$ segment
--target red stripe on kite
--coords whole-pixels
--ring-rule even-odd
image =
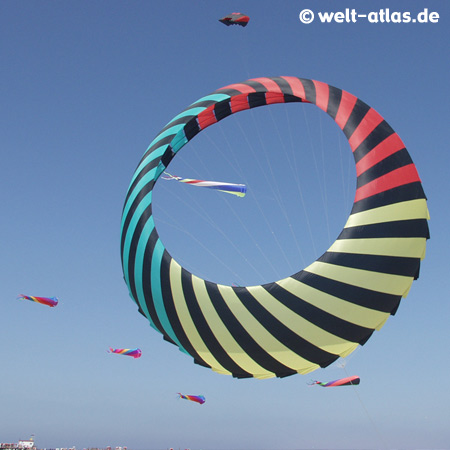
[[[198,121],[200,129],[202,130],[211,125],[217,122],[217,120],[214,113],[214,107],[215,105],[213,104],[200,113],[198,115]]]
[[[335,121],[340,128],[343,130],[349,118],[351,113],[353,110],[357,100],[357,97],[345,91],[342,91],[342,95],[341,100],[338,111],[336,116]]]
[[[242,93],[255,93],[256,91],[254,88],[246,84],[240,83],[236,83],[238,84],[232,84],[224,87],[218,90],[220,92],[221,90],[228,89],[234,89]]]
[[[355,202],[389,190],[397,187],[415,182],[421,182],[418,173],[414,164],[410,164],[392,171],[362,186],[356,190]]]
[[[279,78],[281,78],[288,82],[294,95],[300,98],[304,101],[306,101],[306,97],[304,87],[300,80],[295,77],[283,76]]]
[[[328,105],[329,99],[329,85],[325,83],[316,81],[315,80],[313,81],[316,91],[316,106],[317,106],[324,111],[327,112]]]
[[[262,78],[257,78],[251,79],[251,81],[255,81],[260,83],[261,84],[269,91],[274,93],[278,93],[282,94],[282,91],[279,85],[273,80],[271,80],[267,78],[261,77]]]
[[[352,151],[354,151],[384,119],[378,112],[371,108],[366,114],[360,123],[356,128],[351,136],[348,140]]]
[[[284,94],[280,93],[272,92],[267,92],[266,94],[265,92],[266,103],[269,104],[284,103],[285,101]]]
[[[232,96],[230,101],[230,105],[232,113],[234,113],[245,110],[250,109],[250,107],[247,94],[242,94],[240,95]]]
[[[400,138],[395,132],[387,138],[376,146],[366,155],[362,159],[356,163],[356,172],[358,176],[389,156],[406,147]]]

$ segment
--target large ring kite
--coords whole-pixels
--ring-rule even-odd
[[[305,374],[345,356],[367,341],[375,329],[380,329],[390,315],[395,313],[402,297],[406,296],[414,280],[418,277],[420,261],[425,255],[426,241],[429,237],[427,202],[417,171],[401,139],[377,112],[352,94],[321,82],[293,77],[256,78],[224,87],[197,101],[172,119],[155,138],[138,165],[129,188],[123,211],[121,237],[121,253],[124,276],[131,296],[152,326],[199,364],[218,372],[240,378],[253,377],[259,378],[282,377],[298,373]],[[337,239],[323,255],[305,269],[279,281],[259,286],[237,287],[222,285],[201,279],[180,266],[170,255],[159,238],[152,214],[152,191],[156,181],[179,150],[198,133],[207,127],[236,112],[264,105],[286,102],[306,102],[315,104],[332,117],[347,137],[355,159],[357,175],[357,186],[354,204],[346,225]]]

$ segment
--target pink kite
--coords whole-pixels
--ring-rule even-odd
[[[205,401],[206,401],[204,396],[188,395],[184,395],[180,393],[178,393],[179,398],[180,398],[201,404],[205,403]]]
[[[113,353],[123,355],[130,356],[136,359],[141,357],[142,353],[142,352],[139,348],[133,349],[117,349],[109,348],[109,353]]]
[[[51,307],[55,307],[58,303],[58,299],[55,297],[50,298],[44,297],[29,296],[25,295],[19,295],[18,299],[31,301]]]
[[[344,378],[333,381],[327,382],[313,381],[309,384],[312,385],[319,385],[323,387],[331,387],[342,386],[355,385],[359,385],[360,383],[360,377],[358,376],[350,376],[345,378]]]

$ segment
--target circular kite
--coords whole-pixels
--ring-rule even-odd
[[[218,372],[240,378],[255,377],[260,379],[308,373],[349,354],[361,345],[395,313],[402,297],[406,296],[419,271],[429,236],[427,203],[418,173],[402,141],[379,113],[350,93],[318,81],[283,76],[270,78],[258,78],[227,86],[201,98],[171,120],[155,138],[143,156],[132,179],[123,209],[121,236],[121,254],[124,277],[130,292],[140,311],[167,340],[192,357],[196,363]],[[255,107],[286,102],[313,103],[332,117],[348,139],[356,163],[357,185],[353,207],[346,224],[337,239],[325,253],[306,268],[279,281],[257,286],[228,286],[201,279],[180,266],[170,255],[159,238],[152,214],[152,189],[179,150],[199,132],[232,114]]]

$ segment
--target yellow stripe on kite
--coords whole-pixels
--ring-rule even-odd
[[[420,219],[430,219],[427,203],[425,199],[418,199],[409,201],[397,203],[360,212],[350,215],[344,228],[394,221]]]
[[[419,258],[423,258],[426,247],[426,238],[367,238],[365,239],[339,239],[334,242],[328,250],[330,252],[352,253],[359,254],[375,255],[401,257]]]
[[[209,365],[217,372],[230,375],[231,373],[223,367],[219,363],[213,356],[203,341],[192,319],[185,300],[181,280],[181,266],[172,258],[170,266],[170,281],[173,299],[175,307],[179,320],[184,331],[191,344],[194,348],[197,354]]]
[[[259,374],[261,378],[267,378],[274,377],[275,374],[263,368],[248,355],[236,341],[222,321],[213,305],[207,292],[204,280],[193,275],[192,282],[196,298],[204,316],[211,330],[222,347],[232,360],[245,371],[252,374]]]
[[[357,348],[358,343],[351,342],[326,331],[297,314],[281,303],[266,290],[260,286],[252,286],[247,289],[257,301],[271,314],[293,332],[317,347],[332,354],[341,356],[349,353]],[[288,278],[277,283],[294,295],[299,296],[298,289],[293,290],[292,284],[288,282]],[[311,362],[305,360],[307,368],[312,366]],[[296,282],[304,287],[303,283]],[[303,299],[303,291],[301,295]]]
[[[301,373],[306,373],[317,368],[317,365],[310,362],[295,353],[274,337],[246,308],[230,286],[218,285],[219,290],[228,306],[236,318],[257,343],[269,354],[275,359],[286,366]]]
[[[387,294],[404,296],[409,290],[413,280],[413,277],[380,273],[359,269],[355,269],[316,261],[304,270],[318,275],[348,284],[379,292],[387,293]]]
[[[292,294],[300,298],[306,302],[340,319],[362,327],[373,329],[377,329],[389,319],[390,313],[383,312],[360,306],[318,290],[299,281],[292,278],[287,278],[276,283]],[[315,343],[315,342],[305,337],[309,341]],[[330,337],[326,337],[327,343]],[[321,348],[325,348],[321,344]]]

